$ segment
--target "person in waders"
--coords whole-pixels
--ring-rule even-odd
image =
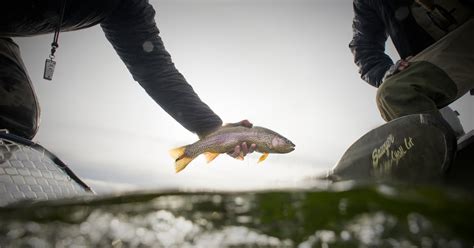
[[[447,106],[474,88],[474,4],[472,0],[388,0],[384,1],[354,0],[353,38],[349,45],[362,79],[377,88],[376,100],[381,116],[387,123],[372,130],[353,143],[328,175],[331,180],[367,180],[392,179],[413,182],[443,182],[453,170],[466,172],[458,165],[463,164],[462,168],[472,167],[467,165],[472,159],[473,146],[469,144],[469,149],[461,150],[457,139],[462,136],[461,140],[466,136],[456,115],[454,123],[448,123],[446,116],[439,110],[452,115]],[[385,44],[389,36],[401,58],[396,64],[385,52]]]
[[[378,88],[376,99],[378,108],[384,120],[390,121],[396,118],[412,114],[423,113],[440,114],[438,110],[448,105],[474,88],[474,37],[473,0],[419,0],[413,1],[407,0],[385,1],[354,0],[353,38],[349,45],[362,78],[370,84]],[[389,35],[402,59],[394,63],[385,52],[385,43]]]
[[[21,57],[18,45],[11,38],[54,33],[50,56],[45,60],[44,79],[52,80],[55,64],[55,54],[59,46],[59,38],[60,32],[77,30],[90,27],[99,24],[110,42],[134,78],[161,107],[186,129],[202,137],[222,127],[222,119],[212,111],[210,107],[203,102],[175,67],[159,35],[159,31],[155,22],[155,10],[148,0],[108,0],[104,1],[80,0],[38,1],[30,0],[26,1],[2,1],[0,11],[0,129],[7,130],[11,133],[27,139],[33,139],[39,127],[40,109],[31,81]],[[256,145],[243,143],[229,154],[234,157],[240,157],[252,152]],[[233,124],[251,127],[251,122],[243,121]],[[68,44],[63,44],[65,50]]]

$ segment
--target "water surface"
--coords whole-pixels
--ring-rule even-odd
[[[349,186],[345,184],[340,184],[325,190],[288,190],[244,192],[132,192],[113,196],[85,198],[24,204],[0,209],[0,247],[20,246],[29,247],[471,247],[474,243],[474,224],[474,197],[458,190],[434,187],[383,185]]]

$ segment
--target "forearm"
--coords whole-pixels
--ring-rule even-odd
[[[376,9],[367,2],[362,0],[360,1],[354,1],[353,37],[349,45],[349,47],[354,56],[354,62],[359,68],[359,73],[361,74],[361,78],[373,86],[378,87],[381,83],[386,71],[393,65],[393,62],[387,54],[385,54],[385,43],[388,37],[386,33],[386,29],[383,22],[379,16]]]
[[[207,132],[222,125],[222,121],[198,96],[175,67],[159,36],[159,31],[154,20],[155,10],[145,0],[130,0],[123,2],[119,9],[101,23],[104,33],[128,68],[133,77],[162,108],[187,129],[198,134]]]
[[[382,84],[385,74],[390,68],[393,64],[393,62],[385,53],[377,51],[374,45],[369,47],[360,45],[356,42],[352,43],[351,50],[354,55],[354,63],[358,66],[360,75],[363,80],[375,87],[378,87]]]
[[[222,120],[202,101],[200,99],[191,86],[187,83],[182,75],[175,70],[171,70],[168,72],[162,72],[162,74],[150,80],[144,80],[140,82],[143,87],[147,92],[163,109],[188,130],[197,134],[201,135],[213,130],[222,125]]]

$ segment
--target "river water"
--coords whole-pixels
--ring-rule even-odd
[[[24,203],[0,209],[0,247],[304,247],[471,247],[474,243],[474,197],[462,191],[432,186],[374,185],[353,185],[345,183],[322,190],[297,189],[248,192],[130,192],[117,195],[99,196],[33,203]]]

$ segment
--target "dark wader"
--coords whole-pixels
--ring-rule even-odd
[[[18,45],[10,38],[6,38],[0,37],[0,129],[6,129],[11,133],[21,136],[28,139],[32,139],[35,135],[38,129],[40,112],[39,105],[32,84],[20,55],[20,51]]]

